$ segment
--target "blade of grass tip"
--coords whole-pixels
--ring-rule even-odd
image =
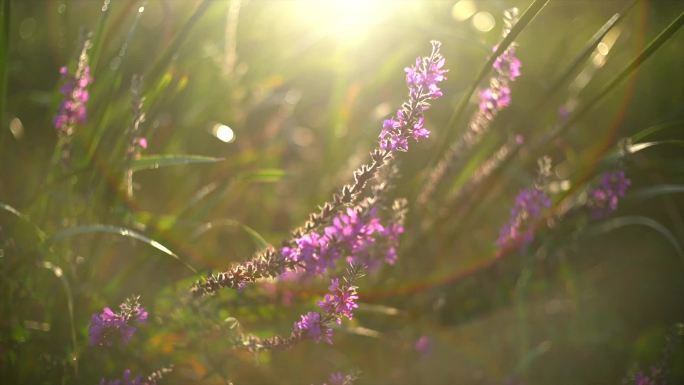
[[[61,267],[58,266],[48,261],[44,261],[42,266],[47,269],[53,272],[54,275],[61,281],[67,301],[67,309],[69,314],[71,339],[73,352],[72,360],[75,374],[78,378],[78,360],[74,314],[73,297],[70,285]]]
[[[76,226],[64,229],[59,231],[52,236],[50,240],[53,242],[57,241],[78,235],[94,233],[106,233],[118,235],[125,237],[129,237],[143,242],[168,255],[175,259],[195,274],[197,274],[197,270],[187,262],[182,259],[168,248],[159,242],[152,239],[133,230],[127,228],[109,225],[95,224],[96,225],[80,226]]]
[[[174,37],[171,43],[159,57],[149,70],[145,73],[144,78],[149,79],[147,83],[149,85],[156,84],[155,76],[162,73],[162,69],[168,65],[178,49],[188,36],[192,28],[199,19],[206,11],[212,2],[211,0],[204,0],[195,10],[191,16],[178,33]]]
[[[0,209],[1,209],[10,213],[32,226],[41,241],[48,239],[48,237],[44,231],[39,227],[26,215],[22,213],[13,207],[0,201]]]
[[[538,146],[542,146],[561,135],[565,132],[589,111],[598,104],[601,100],[630,75],[654,53],[681,28],[684,23],[684,12],[683,12],[655,38],[651,41],[645,49],[616,75],[601,91],[587,102],[560,127],[541,139],[538,143]]]
[[[431,163],[436,163],[440,157],[446,150],[453,140],[456,132],[453,126],[460,122],[471,97],[477,88],[491,70],[493,64],[497,57],[502,54],[522,31],[546,5],[549,0],[535,0],[525,11],[517,22],[508,34],[497,47],[497,48],[489,57],[476,77],[470,88],[464,94],[457,107],[452,114],[447,124],[447,130],[441,145],[435,154]]]
[[[684,121],[676,121],[672,122],[666,122],[654,125],[644,129],[635,134],[631,138],[632,143],[638,143],[643,139],[659,131],[674,127],[680,127],[680,128],[684,127]]]
[[[578,72],[581,65],[583,65],[606,35],[624,16],[639,0],[632,0],[619,12],[615,14],[592,36],[584,47],[580,52],[551,84],[546,92],[539,98],[530,111],[538,111],[553,99],[550,97],[555,93],[560,90],[562,85],[566,83],[570,78]],[[523,123],[521,118],[513,131],[518,132],[520,127]],[[529,113],[522,115],[529,116]]]
[[[618,229],[619,228],[629,226],[643,226],[651,228],[659,233],[668,240],[676,251],[679,258],[684,264],[684,252],[675,236],[663,225],[659,222],[651,218],[642,216],[626,216],[615,218],[594,226],[588,229],[588,236],[595,236]]]
[[[2,131],[9,131],[4,129],[5,120],[6,100],[7,74],[9,42],[10,7],[10,0],[0,0],[0,127],[2,127]],[[4,137],[6,134],[1,136]]]

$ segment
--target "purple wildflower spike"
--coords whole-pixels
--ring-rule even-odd
[[[340,372],[332,372],[327,382],[322,385],[350,385],[354,383],[357,379],[357,375],[353,374],[348,374]]]
[[[309,312],[308,314],[302,315],[300,321],[296,322],[294,326],[294,331],[300,333],[312,339],[317,343],[324,341],[332,345],[332,329],[326,325],[321,318],[321,314],[314,312]]]
[[[91,45],[90,41],[86,41],[79,57],[78,65],[75,73],[71,75],[66,67],[61,67],[59,72],[63,80],[63,84],[59,91],[65,96],[59,107],[58,112],[53,121],[54,125],[60,136],[65,137],[72,136],[75,125],[82,124],[86,121],[87,113],[86,105],[89,99],[88,87],[93,81],[90,73],[90,69],[87,52]]]
[[[139,297],[132,297],[120,305],[120,311],[116,313],[106,306],[100,314],[93,314],[89,330],[89,343],[93,346],[104,346],[108,347],[113,345],[119,341],[124,345],[128,344],[137,329],[132,325],[134,322],[138,324],[144,323],[148,317],[148,313],[139,303]]]
[[[340,283],[338,278],[333,278],[329,287],[329,294],[325,295],[324,300],[318,303],[319,307],[329,314],[331,314],[338,324],[341,324],[341,320],[342,316],[346,317],[351,320],[353,316],[354,309],[358,307],[356,300],[358,300],[357,287],[354,286],[344,285],[340,288]]]
[[[622,170],[616,171],[609,171],[602,174],[598,185],[589,191],[588,196],[587,207],[590,209],[592,218],[597,219],[605,217],[617,209],[619,200],[624,196],[631,183]]]
[[[132,377],[131,371],[130,369],[126,369],[123,374],[123,377],[120,379],[107,380],[103,378],[98,385],[154,385],[157,383],[154,381],[145,380],[140,376]]]
[[[399,151],[404,152],[408,150],[408,139],[413,138],[416,142],[429,137],[430,131],[425,128],[423,114],[430,106],[429,101],[439,98],[443,95],[439,85],[446,77],[448,70],[444,69],[445,59],[439,52],[442,43],[432,40],[432,51],[429,57],[418,57],[414,66],[405,68],[406,76],[406,83],[409,90],[409,98],[396,113],[394,117],[385,120],[379,138],[381,148],[386,151]]]
[[[509,222],[501,228],[497,244],[502,249],[506,249],[514,247],[518,247],[523,248],[530,244],[534,239],[535,228],[534,227],[536,221],[542,217],[544,210],[550,208],[551,202],[547,194],[540,189],[533,187],[521,191],[516,198],[515,203],[511,211]]]

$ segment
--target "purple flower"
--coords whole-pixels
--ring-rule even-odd
[[[339,278],[333,278],[329,287],[329,293],[325,295],[324,300],[318,303],[319,307],[335,319],[338,324],[341,324],[341,320],[342,316],[346,317],[351,320],[353,316],[354,309],[358,307],[356,300],[358,300],[357,287],[347,285],[340,287]]]
[[[501,110],[510,105],[511,99],[511,92],[508,86],[501,84],[493,85],[479,92],[480,102],[479,104],[480,112],[486,116],[492,118]]]
[[[314,312],[309,312],[308,314],[302,315],[300,321],[297,321],[294,326],[294,330],[299,333],[303,333],[308,337],[312,339],[317,343],[324,341],[332,345],[332,330],[322,322],[320,313]]]
[[[509,222],[504,225],[501,229],[497,244],[502,249],[517,246],[523,248],[533,242],[535,229],[534,226],[536,221],[542,217],[544,210],[550,207],[551,202],[547,194],[540,189],[534,187],[520,191],[511,210]]]
[[[416,142],[429,137],[430,131],[425,128],[423,114],[430,106],[429,101],[440,98],[443,94],[438,84],[446,79],[445,59],[439,52],[442,43],[432,40],[432,51],[430,56],[417,58],[414,66],[405,68],[406,76],[406,82],[409,92],[409,98],[396,113],[394,117],[385,120],[379,138],[381,150],[390,151],[399,151],[404,152],[408,150],[408,139],[413,138]]]
[[[128,344],[137,329],[132,324],[133,322],[140,323],[144,323],[148,317],[148,312],[139,304],[137,296],[120,305],[120,311],[116,313],[106,306],[100,314],[93,314],[89,328],[89,342],[91,346],[111,346],[119,341],[124,345]]]
[[[141,376],[131,377],[131,370],[127,368],[124,372],[123,377],[120,379],[107,380],[103,378],[98,385],[155,385],[148,381],[144,381]]]
[[[603,173],[600,178],[599,184],[588,192],[587,207],[590,209],[592,218],[596,219],[603,218],[617,209],[619,200],[624,196],[631,183],[622,170],[616,171],[608,171]]]
[[[493,68],[502,76],[506,77],[511,81],[513,81],[520,76],[521,61],[517,57],[515,54],[516,45],[511,45],[499,56],[495,60],[493,64]],[[496,50],[497,46],[493,48]]]
[[[356,376],[352,374],[347,374],[340,372],[332,372],[327,382],[322,385],[351,385],[356,380]]]
[[[428,354],[431,350],[432,344],[428,336],[421,336],[415,343],[414,347],[417,352],[422,355],[424,355]]]
[[[53,121],[55,127],[61,136],[70,136],[73,132],[74,127],[85,122],[87,113],[86,109],[86,105],[89,99],[89,93],[87,87],[91,84],[93,80],[90,73],[87,52],[90,47],[90,42],[86,41],[80,56],[77,68],[75,73],[71,75],[66,67],[61,67],[59,72],[63,80],[63,84],[59,91],[65,96],[59,107],[58,112]]]
[[[322,234],[315,232],[310,232],[294,240],[294,247],[286,246],[281,249],[281,254],[286,261],[297,263],[308,276],[321,275],[334,267],[336,262],[343,257],[347,262],[361,264],[373,271],[382,264],[381,254],[387,263],[392,264],[396,261],[396,252],[399,242],[399,236],[404,230],[400,224],[394,223],[383,225],[376,208],[367,209],[359,212],[349,208],[345,211],[337,214],[332,220],[330,226],[325,227]]]

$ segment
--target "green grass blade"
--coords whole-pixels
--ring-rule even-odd
[[[535,0],[526,10],[522,15],[517,23],[513,27],[510,32],[497,47],[497,49],[489,57],[483,66],[469,89],[465,92],[453,114],[451,116],[447,124],[447,130],[439,150],[435,152],[435,156],[432,163],[434,164],[444,152],[452,142],[457,131],[454,126],[461,121],[470,99],[480,84],[489,73],[496,58],[502,54],[522,31],[546,5],[549,0]]]
[[[7,73],[9,45],[9,35],[10,31],[9,27],[10,23],[10,0],[0,0],[0,127],[3,127],[2,131],[5,131],[4,126],[6,119],[5,115],[6,111],[6,101]]]
[[[157,77],[162,73],[164,68],[167,67],[172,60],[173,56],[176,55],[179,48],[188,36],[192,28],[203,14],[205,13],[212,1],[208,0],[204,0],[195,10],[188,20],[174,37],[171,43],[159,57],[149,70],[145,73],[144,78],[149,80],[146,84],[156,84]]]
[[[635,153],[651,147],[663,145],[671,145],[684,146],[684,140],[663,140],[665,141],[646,142],[633,144],[628,147],[629,153]]]
[[[553,100],[551,96],[561,89],[562,86],[567,83],[569,79],[577,73],[594,51],[598,45],[603,39],[634,5],[636,4],[637,0],[632,0],[619,12],[613,15],[589,40],[582,49],[554,81],[550,85],[547,90],[534,104],[534,108],[530,109],[528,113],[521,116],[529,116],[531,112],[538,111],[542,108],[549,102]],[[518,132],[521,125],[526,124],[521,118],[513,131]]]
[[[668,129],[674,127],[684,128],[684,121],[676,121],[672,122],[666,122],[659,124],[651,126],[642,130],[635,134],[631,138],[632,143],[637,143],[645,138],[657,132]]]
[[[561,135],[571,127],[600,102],[607,95],[621,83],[630,75],[679,30],[684,23],[684,12],[683,12],[655,38],[651,41],[645,49],[618,73],[600,92],[588,101],[564,124],[541,141],[540,145],[542,146]]]
[[[78,226],[63,229],[52,236],[51,241],[58,241],[78,235],[98,233],[107,233],[135,239],[143,242],[172,257],[181,263],[187,268],[194,273],[198,273],[196,269],[173,252],[168,248],[159,242],[152,239],[133,230],[127,228],[109,225],[95,224],[96,225]]]
[[[641,226],[650,228],[659,233],[665,238],[666,238],[676,251],[683,263],[684,261],[684,252],[680,244],[677,239],[668,228],[659,222],[648,217],[640,216],[625,216],[611,219],[587,229],[587,234],[591,236],[597,236],[627,226]]]
[[[631,201],[640,201],[652,198],[663,195],[671,194],[684,193],[684,185],[665,184],[661,184],[640,189],[629,193],[629,195],[625,198]]]
[[[214,163],[223,161],[225,159],[198,155],[176,155],[172,154],[170,155],[150,155],[142,156],[138,159],[133,160],[131,163],[131,170],[136,171],[147,170],[179,165],[198,164]]]
[[[69,283],[62,268],[48,261],[44,261],[42,266],[52,272],[61,282],[64,290],[67,301],[67,308],[69,316],[71,340],[73,352],[72,363],[76,376],[78,376],[78,356],[74,315],[73,294]]]
[[[35,231],[38,236],[38,238],[42,241],[46,240],[48,237],[45,232],[32,221],[29,217],[13,207],[0,201],[0,209],[8,212],[22,220],[30,225]]]
[[[98,22],[95,33],[93,37],[93,45],[90,57],[89,59],[91,68],[95,71],[97,70],[97,66],[101,55],[103,40],[104,31],[107,20],[109,16],[111,7],[110,0],[103,0],[100,16]]]
[[[192,233],[192,238],[196,239],[212,229],[220,227],[239,227],[249,235],[255,245],[259,249],[264,249],[270,246],[270,243],[266,241],[264,237],[254,229],[236,220],[228,218],[225,218],[205,223],[198,227],[196,231]]]

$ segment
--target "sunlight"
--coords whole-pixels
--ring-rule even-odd
[[[326,32],[339,41],[353,41],[367,35],[372,28],[387,16],[389,9],[389,2],[381,0],[319,0],[317,1],[305,1],[297,2],[296,12],[303,22],[310,25],[314,29]]]

